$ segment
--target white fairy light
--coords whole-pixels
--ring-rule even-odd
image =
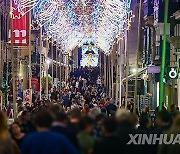
[[[12,15],[12,18],[15,18],[13,19],[17,18],[19,19],[20,18],[33,9],[36,5],[38,0],[12,0],[13,5],[11,6],[12,8],[12,13],[11,11]]]
[[[129,29],[131,24],[133,15],[130,9],[131,0],[78,0],[13,0],[19,2],[18,7],[22,15],[27,12],[23,12],[23,8],[28,8],[28,6],[32,9],[33,7],[33,14],[37,24],[44,27],[45,33],[57,41],[64,53],[68,53],[68,52],[73,50],[76,46],[81,45],[89,39],[103,51],[108,54],[116,38],[121,39],[124,35],[124,30]]]

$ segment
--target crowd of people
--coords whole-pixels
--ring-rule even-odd
[[[6,116],[4,112],[0,110],[0,154],[63,154],[74,154],[78,153],[85,154],[130,154],[132,153],[143,154],[147,153],[152,154],[178,154],[180,151],[180,144],[160,145],[156,142],[151,145],[145,144],[143,145],[127,144],[130,140],[130,134],[145,134],[148,136],[151,134],[155,134],[159,136],[164,133],[169,134],[176,134],[180,133],[180,115],[175,105],[172,105],[170,111],[167,111],[165,107],[160,111],[156,110],[154,119],[150,118],[149,108],[146,106],[140,115],[134,114],[130,110],[122,108],[119,109],[114,101],[106,96],[105,88],[99,74],[98,69],[92,69],[82,68],[70,73],[70,78],[63,90],[59,91],[54,87],[49,99],[37,101],[31,104],[27,103],[23,106],[19,104],[18,109],[18,116],[13,123],[8,126]]]

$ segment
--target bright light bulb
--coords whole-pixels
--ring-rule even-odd
[[[136,73],[137,72],[137,68],[133,68],[132,71],[132,73]]]
[[[46,61],[47,64],[50,64],[51,62],[48,58]]]

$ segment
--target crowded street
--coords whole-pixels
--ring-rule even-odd
[[[128,102],[127,110],[122,103],[119,109],[119,105],[106,95],[104,85],[99,76],[98,68],[91,69],[89,68],[80,68],[73,72],[68,80],[67,86],[65,86],[62,90],[58,90],[54,86],[49,99],[47,98],[40,100],[35,99],[33,94],[33,100],[32,104],[27,103],[23,105],[19,102],[18,107],[18,115],[14,122],[7,127],[7,118],[4,112],[0,112],[1,126],[1,141],[3,141],[0,149],[2,153],[12,153],[33,154],[40,153],[44,154],[69,153],[73,154],[78,153],[86,154],[93,153],[98,154],[105,153],[109,154],[124,153],[143,153],[156,154],[154,153],[164,154],[165,147],[162,145],[158,147],[158,141],[162,133],[169,130],[172,127],[171,133],[178,131],[180,126],[180,116],[178,107],[171,105],[170,113],[164,108],[160,111],[156,110],[155,114],[150,114],[149,108],[147,105],[141,113],[133,113],[133,106],[132,102]],[[129,134],[146,134],[148,138],[150,134],[157,134],[157,139],[153,145],[148,145],[145,141],[145,145],[126,145],[130,138]],[[177,145],[166,145],[170,148]],[[168,142],[167,137],[165,142]],[[176,142],[179,143],[179,138]]]
[[[180,154],[180,29],[180,0],[0,0],[0,154]]]

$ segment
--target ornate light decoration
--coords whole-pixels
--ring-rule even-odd
[[[12,2],[12,17],[15,18],[20,18],[27,13],[32,9],[34,8],[37,3],[38,0],[11,0]]]
[[[33,14],[37,24],[41,26],[49,37],[50,37],[60,45],[62,50],[66,53],[74,49],[77,45],[81,46],[85,41],[90,40],[98,47],[103,51],[108,54],[115,39],[124,36],[124,30],[129,29],[130,27],[133,15],[130,9],[131,0],[13,0],[21,2],[19,5],[19,9],[23,14],[30,10],[29,7],[33,8]],[[23,8],[27,8],[28,8],[26,12],[23,12]]]

